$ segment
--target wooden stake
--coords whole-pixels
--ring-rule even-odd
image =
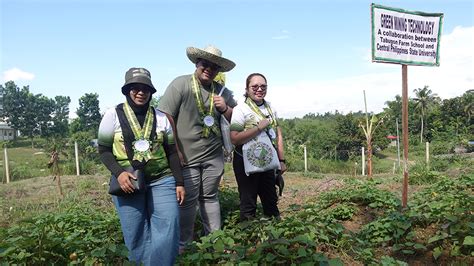
[[[362,176],[365,176],[365,151],[363,146],[361,149],[361,158],[362,156],[361,160],[362,174]]]
[[[426,142],[426,165],[429,170],[430,153],[429,142]]]
[[[304,147],[304,162],[305,172],[307,172],[307,152],[306,145],[302,146]]]
[[[7,149],[5,146],[4,151],[4,165],[6,178],[6,182],[7,184],[10,183],[9,167],[8,160],[8,156]]]
[[[76,175],[78,176],[80,175],[79,160],[78,144],[76,140],[75,145],[75,153],[76,169]]]
[[[407,72],[407,65],[403,64],[402,67],[402,128],[403,148],[404,176],[403,180],[402,201],[402,207],[405,208],[407,207],[408,179],[409,178],[408,171],[408,95]]]

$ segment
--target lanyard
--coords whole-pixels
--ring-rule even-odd
[[[253,100],[248,97],[245,99],[245,103],[262,119],[266,119],[267,118],[262,112],[258,106],[257,106]],[[264,106],[268,113],[269,113],[271,120],[271,126],[276,129],[276,128],[278,125],[274,115],[271,109],[268,104],[264,101]]]
[[[210,103],[209,111],[206,115],[205,107],[202,99],[201,88],[198,83],[194,74],[192,75],[193,81],[193,93],[195,97],[196,103],[201,120],[203,128],[202,136],[207,138],[212,130],[216,135],[219,135],[219,131],[216,126],[214,114],[213,110],[214,106],[214,102],[215,88],[213,83],[211,83],[212,92],[209,99]],[[210,126],[203,122],[207,119],[212,119],[212,123]]]
[[[124,106],[124,112],[135,138],[132,145],[134,152],[133,160],[141,161],[143,160],[147,161],[151,159],[151,144],[149,139],[152,131],[153,119],[153,113],[150,106],[147,111],[143,128],[140,125],[135,114],[127,102],[125,102],[123,106]]]

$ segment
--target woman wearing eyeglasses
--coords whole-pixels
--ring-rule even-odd
[[[149,71],[143,68],[131,68],[126,72],[124,85],[121,90],[126,98],[124,102],[106,111],[100,124],[98,138],[100,159],[110,171],[122,190],[119,196],[114,194],[112,197],[118,213],[125,242],[129,252],[129,260],[137,264],[152,265],[173,265],[178,252],[179,244],[179,212],[178,205],[183,203],[185,195],[184,184],[179,160],[173,138],[172,129],[166,115],[150,106],[151,97],[156,91],[151,81],[151,76]],[[138,188],[135,181],[141,177],[145,179],[145,190]]]
[[[281,172],[285,172],[287,167],[285,163],[283,147],[283,139],[281,129],[278,125],[276,112],[265,99],[267,92],[267,81],[264,75],[259,73],[253,73],[246,78],[245,101],[234,108],[231,123],[231,140],[236,147],[234,152],[233,163],[234,172],[238,186],[240,201],[240,221],[252,219],[256,216],[257,195],[261,201],[264,215],[279,218],[280,213],[277,204],[278,200],[278,196],[276,192],[276,177],[275,173],[279,168]],[[257,138],[261,133],[270,139],[276,149],[280,164],[278,168],[273,169],[262,172],[247,174],[244,168],[244,161],[242,151],[242,146],[251,140]]]

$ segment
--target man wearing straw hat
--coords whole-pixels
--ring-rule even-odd
[[[219,72],[226,72],[231,70],[235,67],[235,63],[223,57],[221,50],[213,46],[208,46],[203,49],[188,47],[186,51],[187,56],[196,68],[193,74],[179,76],[170,83],[159,102],[158,109],[167,114],[172,123],[176,126],[177,142],[182,153],[183,172],[186,197],[184,202],[180,207],[180,251],[184,249],[185,244],[193,241],[194,225],[198,205],[203,225],[205,234],[220,229],[221,223],[220,206],[218,198],[218,188],[221,177],[224,171],[224,162],[220,124],[220,116],[224,116],[230,122],[233,107],[237,104],[229,90],[223,90],[223,86],[213,80]]]

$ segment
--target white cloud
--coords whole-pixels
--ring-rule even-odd
[[[30,80],[34,79],[35,75],[34,74],[23,71],[17,68],[14,68],[4,71],[3,76],[3,82],[12,81],[26,80]]]
[[[290,38],[289,31],[287,30],[281,30],[280,34],[276,36],[273,36],[272,39],[275,40],[289,39]]]
[[[337,110],[344,113],[353,112],[364,110],[363,90],[366,90],[368,111],[379,112],[383,110],[386,101],[394,100],[395,95],[402,95],[402,77],[400,65],[373,63],[369,61],[371,72],[363,75],[353,76],[335,80],[315,80],[301,81],[290,87],[274,85],[268,99],[279,111],[279,116],[287,118],[300,117],[310,112],[315,113],[333,112]],[[443,99],[460,96],[466,91],[474,88],[473,74],[474,70],[474,42],[474,27],[456,27],[452,32],[442,36],[440,50],[440,67],[408,66],[408,97],[414,97],[413,90],[427,85],[431,90]]]

